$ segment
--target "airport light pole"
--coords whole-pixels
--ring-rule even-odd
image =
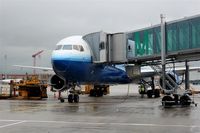
[[[5,73],[4,71],[4,77],[5,79],[8,78],[7,75],[7,54],[4,55],[5,65],[5,71],[4,69]]]
[[[185,90],[189,90],[190,86],[189,81],[189,67],[187,59],[185,62],[186,69],[185,72]]]
[[[162,68],[162,78],[163,76],[162,81],[164,91],[166,89],[166,85],[165,80],[166,79],[165,72],[166,57],[166,37],[165,32],[166,34],[165,27],[165,17],[162,13],[160,16],[161,20],[161,58],[162,62],[161,60]]]

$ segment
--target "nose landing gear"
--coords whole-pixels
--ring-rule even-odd
[[[72,102],[76,103],[79,103],[79,98],[80,90],[76,90],[76,88],[75,90],[76,84],[73,83],[69,91],[70,95],[69,93],[68,98],[66,98],[60,97],[59,99],[62,104],[65,100],[66,99],[68,99],[68,103],[74,103]]]

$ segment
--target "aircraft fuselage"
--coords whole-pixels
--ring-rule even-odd
[[[73,37],[65,38],[58,43],[57,46],[56,50],[53,51],[52,58],[52,65],[55,72],[58,76],[64,79],[68,82],[77,82],[85,84],[87,83],[100,84],[115,84],[119,83],[121,84],[130,82],[130,80],[125,71],[122,70],[113,66],[102,64],[94,64],[92,61],[92,55],[88,44],[83,40],[81,36],[75,36]]]

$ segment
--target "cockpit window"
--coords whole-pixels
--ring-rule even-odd
[[[60,50],[62,47],[62,45],[57,45],[55,50]]]
[[[63,48],[63,50],[72,50],[72,45],[64,45]]]
[[[80,52],[84,51],[84,48],[80,45],[73,45],[73,49],[78,51],[82,51]]]

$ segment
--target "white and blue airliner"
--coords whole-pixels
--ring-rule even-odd
[[[126,72],[114,66],[102,64],[94,64],[92,58],[92,52],[89,46],[82,38],[82,36],[71,36],[73,37],[68,37],[64,39],[57,43],[56,49],[53,51],[51,59],[53,69],[56,74],[51,78],[51,82],[54,86],[55,89],[62,90],[68,89],[71,87],[75,87],[72,85],[83,84],[88,84],[101,85],[103,86],[107,84],[123,84],[130,83],[132,80],[128,77]],[[99,94],[97,95],[102,95],[102,92],[95,92]]]

